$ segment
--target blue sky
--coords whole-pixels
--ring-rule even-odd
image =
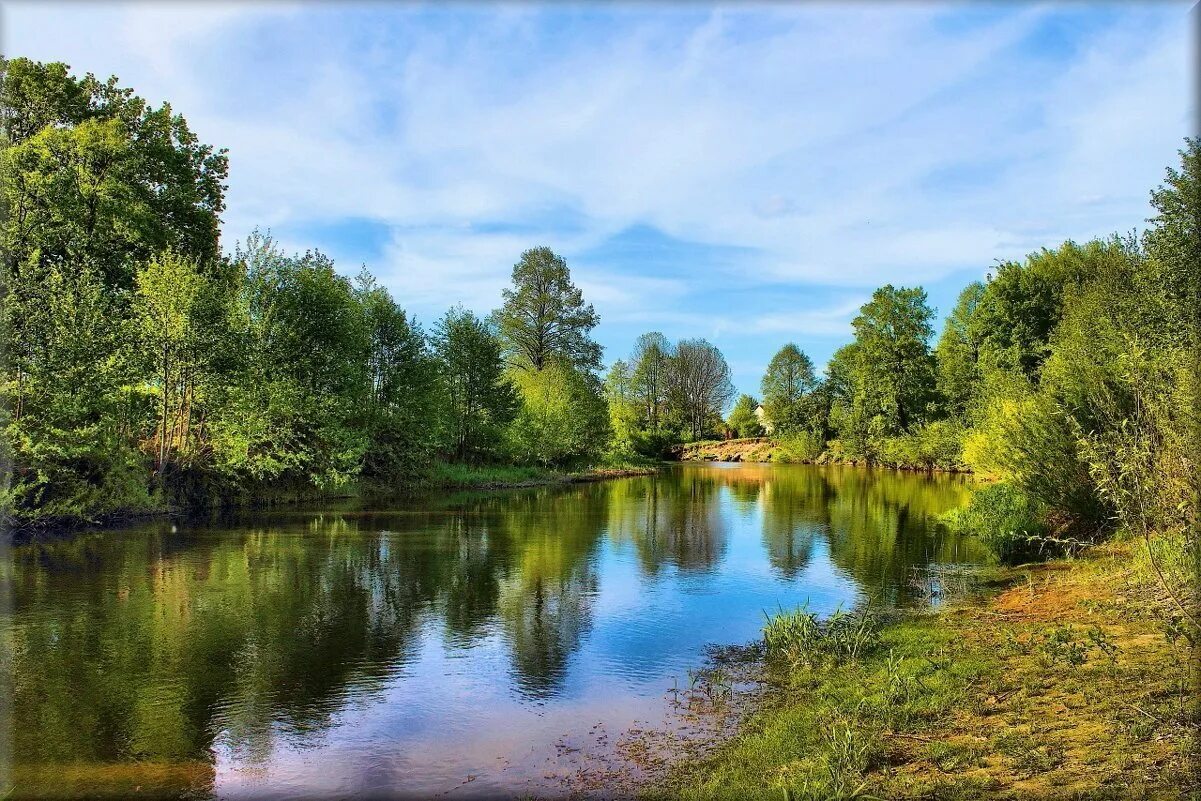
[[[522,249],[545,244],[563,255],[603,320],[595,332],[609,360],[627,355],[637,334],[657,329],[672,339],[704,336],[724,350],[740,390],[753,393],[774,350],[793,340],[821,365],[850,335],[855,310],[879,284],[923,285],[942,316],[965,283],[984,275],[992,264],[1058,242],[1141,228],[1150,212],[1148,197],[1191,129],[1193,64],[1186,4],[783,4],[716,6],[698,4],[245,4],[8,2],[3,17],[5,54],[68,62],[77,73],[113,74],[153,102],[169,100],[206,142],[230,148],[231,170],[223,236],[227,248],[255,227],[269,228],[287,248],[326,250],[349,275],[365,262],[419,320],[428,323],[457,301],[483,314],[495,306]]]

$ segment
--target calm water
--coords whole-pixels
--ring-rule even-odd
[[[669,714],[665,691],[703,661],[705,644],[746,642],[757,636],[764,610],[803,603],[822,611],[867,599],[903,605],[919,602],[909,582],[914,565],[981,561],[981,546],[946,533],[933,518],[965,501],[969,487],[959,478],[799,466],[697,465],[676,467],[658,476],[576,486],[441,497],[379,510],[298,511],[214,525],[157,525],[11,549],[4,566],[11,602],[4,619],[5,713],[10,717],[8,775],[0,777],[0,795],[11,786],[15,796],[140,792],[205,797],[451,794],[450,798],[553,793],[578,758],[555,744],[595,742],[597,730],[614,737],[638,721],[654,723]]]

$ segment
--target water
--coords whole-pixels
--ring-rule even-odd
[[[563,782],[589,750],[604,748],[630,726],[660,723],[672,714],[665,693],[703,661],[706,644],[746,643],[758,635],[765,611],[802,604],[824,612],[863,601],[903,605],[921,602],[911,580],[914,566],[982,561],[981,545],[948,533],[934,517],[965,502],[969,489],[962,479],[844,468],[712,464],[675,467],[658,476],[562,487],[437,497],[376,509],[299,510],[205,525],[153,525],[12,548],[4,567],[12,601],[4,620],[6,713],[10,717],[8,771],[0,786],[22,796],[130,794],[205,797],[433,795],[450,791],[452,797],[566,793]]]

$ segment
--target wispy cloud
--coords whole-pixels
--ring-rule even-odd
[[[598,6],[93,4],[8,3],[5,53],[68,61],[76,70],[115,74],[152,100],[170,99],[204,139],[232,150],[227,239],[263,225],[286,231],[289,243],[337,220],[364,220],[389,229],[369,263],[404,303],[427,319],[456,301],[485,312],[494,306],[520,251],[544,243],[565,254],[606,323],[601,337],[615,353],[626,350],[638,327],[655,326],[720,337],[741,364],[765,363],[779,336],[812,337],[821,362],[869,289],[884,282],[938,285],[1067,237],[1080,239],[1137,225],[1148,215],[1147,197],[1188,130],[1189,60],[1185,4],[1138,6],[768,5]],[[628,251],[614,246],[634,228],[659,232],[664,245]],[[319,243],[335,255],[361,252],[355,242],[335,237]]]

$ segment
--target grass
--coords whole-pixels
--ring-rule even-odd
[[[471,488],[482,488],[524,486],[572,482],[651,473],[655,468],[646,463],[618,460],[606,460],[592,467],[575,471],[555,470],[532,466],[455,464],[439,462],[434,465],[427,480],[430,485],[440,487]]]
[[[870,610],[845,612],[838,608],[827,620],[821,620],[817,614],[802,608],[769,616],[763,631],[765,645],[769,658],[777,659],[794,668],[819,666],[830,663],[837,664],[857,660],[879,644],[879,624]]]
[[[766,699],[750,712],[739,733],[710,756],[680,765],[649,796],[698,799],[771,798],[1201,798],[1196,749],[1201,726],[1195,683],[1193,645],[1164,626],[1171,613],[1127,543],[1096,548],[1085,559],[1005,570],[1003,588],[989,600],[924,614],[912,613],[885,623],[865,613],[844,613],[823,621],[805,609],[773,615],[764,626]]]

